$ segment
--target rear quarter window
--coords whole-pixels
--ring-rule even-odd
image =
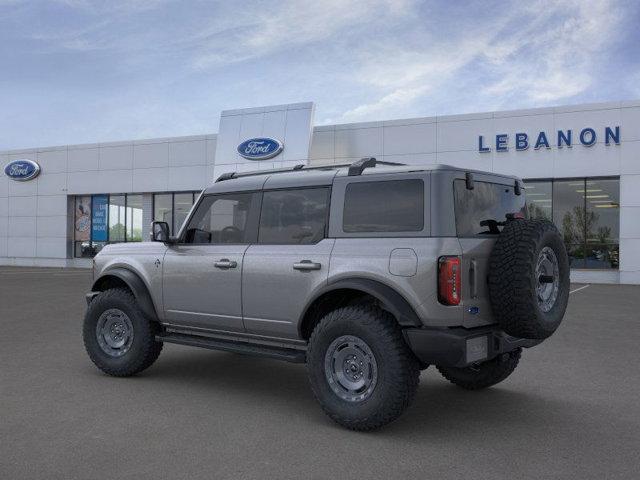
[[[454,180],[454,188],[456,227],[457,235],[462,237],[482,235],[490,235],[499,234],[506,219],[507,214],[514,213],[520,213],[526,216],[525,195],[515,195],[514,187],[500,184],[475,181],[473,190],[467,189],[465,180]]]
[[[415,232],[422,231],[424,227],[424,182],[418,179],[377,181],[367,182],[356,182],[348,184],[345,191],[345,195],[343,219],[343,231],[349,233],[374,232]]]

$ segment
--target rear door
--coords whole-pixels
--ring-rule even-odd
[[[462,259],[462,299],[465,307],[463,324],[468,327],[494,323],[490,305],[487,279],[489,271],[489,258],[494,245],[508,214],[518,213],[525,214],[525,195],[516,195],[513,186],[487,181],[474,181],[474,189],[467,189],[465,180],[457,179],[454,183],[456,229],[463,254]]]
[[[257,243],[250,246],[245,253],[242,284],[244,324],[248,333],[294,339],[298,338],[298,320],[311,293],[327,283],[330,256],[335,240],[326,238],[330,189],[327,185],[302,188],[287,188],[265,191],[263,195]]]

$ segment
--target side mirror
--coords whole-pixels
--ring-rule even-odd
[[[154,221],[151,225],[151,231],[150,233],[151,241],[164,242],[169,242],[170,238],[169,231],[169,226],[167,222],[161,221]]]

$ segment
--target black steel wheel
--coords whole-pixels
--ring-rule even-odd
[[[415,395],[419,380],[420,364],[406,344],[399,327],[391,314],[370,304],[358,304],[337,309],[326,314],[312,332],[307,353],[307,365],[310,382],[314,395],[327,415],[341,425],[354,430],[368,431],[379,428],[398,418],[410,404]]]
[[[326,351],[325,358],[325,373],[327,381],[335,394],[347,402],[360,402],[369,398],[376,386],[378,377],[376,359],[370,347],[361,338],[351,335],[343,335],[334,340]]]
[[[138,306],[135,298],[129,290],[121,288],[114,288],[102,292],[93,299],[87,309],[83,327],[83,337],[85,348],[90,358],[96,366],[106,374],[114,376],[129,376],[141,372],[153,364],[158,357],[162,349],[162,343],[156,341],[155,336],[159,330],[158,324],[147,319]]]

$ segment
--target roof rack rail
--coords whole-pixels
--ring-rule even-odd
[[[377,164],[392,166],[402,166],[406,164],[394,162],[378,161],[372,157],[367,157],[352,163],[333,164],[329,164],[313,166],[309,166],[302,164],[298,164],[291,168],[285,168],[269,170],[260,170],[248,172],[229,172],[221,174],[214,182],[219,182],[242,177],[263,175],[267,174],[284,173],[303,170],[326,170],[349,167],[348,176],[361,175],[365,168],[373,167]]]
[[[229,172],[221,174],[217,179],[216,182],[228,180],[235,178],[237,172]]]
[[[262,175],[274,173],[282,173],[301,170],[306,166],[303,164],[299,164],[291,168],[285,168],[269,170],[261,170],[246,172],[227,172],[220,175],[215,181],[216,183],[219,182],[241,177]],[[331,165],[325,165],[324,168],[333,166]],[[314,168],[323,168],[319,166]]]
[[[356,161],[349,165],[348,174],[350,176],[358,176],[362,174],[365,169],[369,168],[374,167],[379,164],[381,165],[394,166],[403,166],[406,164],[395,162],[379,161],[374,157],[365,157]]]
[[[361,175],[366,168],[375,167],[377,162],[375,157],[366,157],[354,162],[349,166],[348,173],[349,176],[357,176]]]

